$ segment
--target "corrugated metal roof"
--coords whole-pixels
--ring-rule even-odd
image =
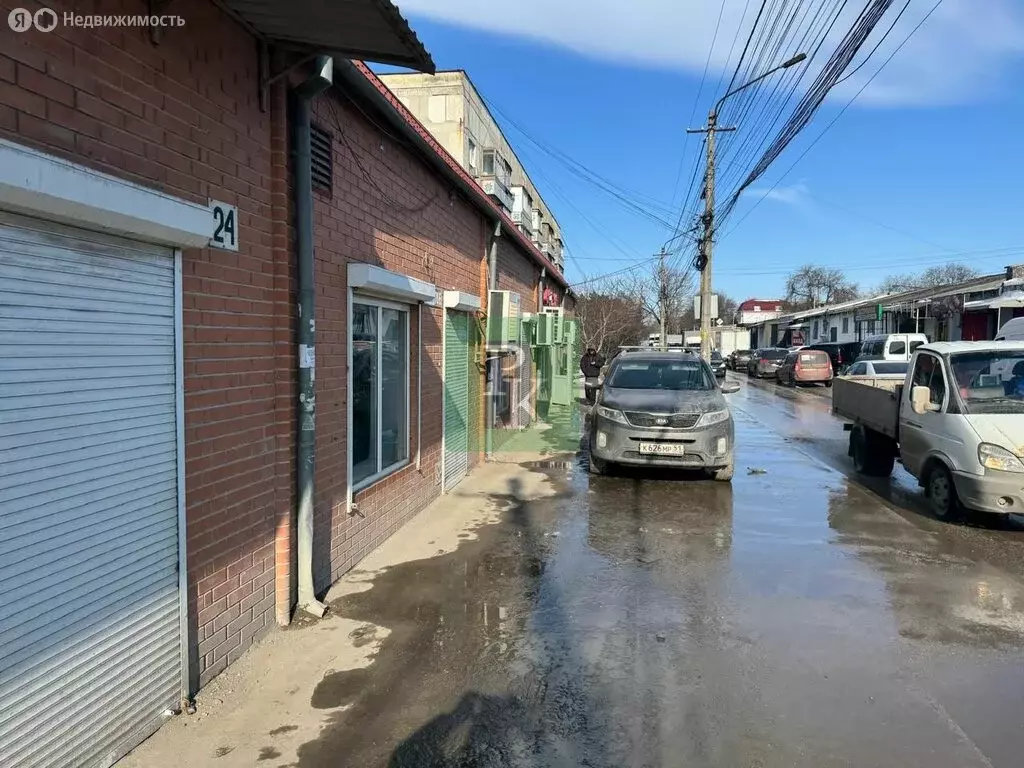
[[[400,13],[397,7],[387,0],[273,0],[220,0],[222,4],[236,15],[256,33],[272,44],[302,52],[330,54],[341,58],[362,59],[397,65],[432,73],[435,67],[430,55]]]

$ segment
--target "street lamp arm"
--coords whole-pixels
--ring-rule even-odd
[[[806,53],[800,53],[784,62],[747,82],[729,91],[717,101],[712,111],[717,116],[723,102],[731,96],[751,86],[783,69],[786,69],[800,63],[806,59]]]

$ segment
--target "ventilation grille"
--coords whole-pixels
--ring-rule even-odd
[[[315,125],[311,125],[310,129],[311,139],[311,160],[312,186],[314,190],[330,195],[332,191],[333,173],[333,166],[332,135]]]

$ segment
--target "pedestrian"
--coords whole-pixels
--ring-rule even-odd
[[[601,369],[605,361],[595,348],[589,347],[580,360],[580,369],[584,376],[585,380],[585,393],[587,403],[594,404],[596,400],[596,395]]]

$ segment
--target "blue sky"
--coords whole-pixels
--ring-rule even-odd
[[[782,295],[786,272],[806,262],[842,267],[861,287],[871,287],[887,274],[917,271],[936,263],[962,260],[985,272],[998,272],[1004,264],[1024,262],[1024,216],[1020,216],[1023,155],[1024,91],[1012,86],[1024,76],[1024,9],[1014,0],[947,0],[787,176],[779,179],[936,1],[912,0],[907,12],[867,65],[832,94],[803,133],[741,199],[715,247],[714,286],[737,298]],[[522,0],[514,5],[463,0],[406,0],[399,4],[441,69],[465,68],[488,101],[541,144],[559,150],[614,184],[658,202],[644,207],[674,221],[699,155],[700,138],[685,134],[687,125],[702,123],[712,102],[734,40],[750,25],[741,0],[632,0]],[[656,253],[667,236],[667,228],[625,207],[578,177],[506,122],[506,133],[560,223],[571,255],[566,270],[571,283],[625,268]],[[720,167],[721,195],[750,164]],[[710,49],[710,66],[701,96],[697,96]],[[743,120],[733,141],[743,142]],[[717,39],[712,33],[722,12]]]

